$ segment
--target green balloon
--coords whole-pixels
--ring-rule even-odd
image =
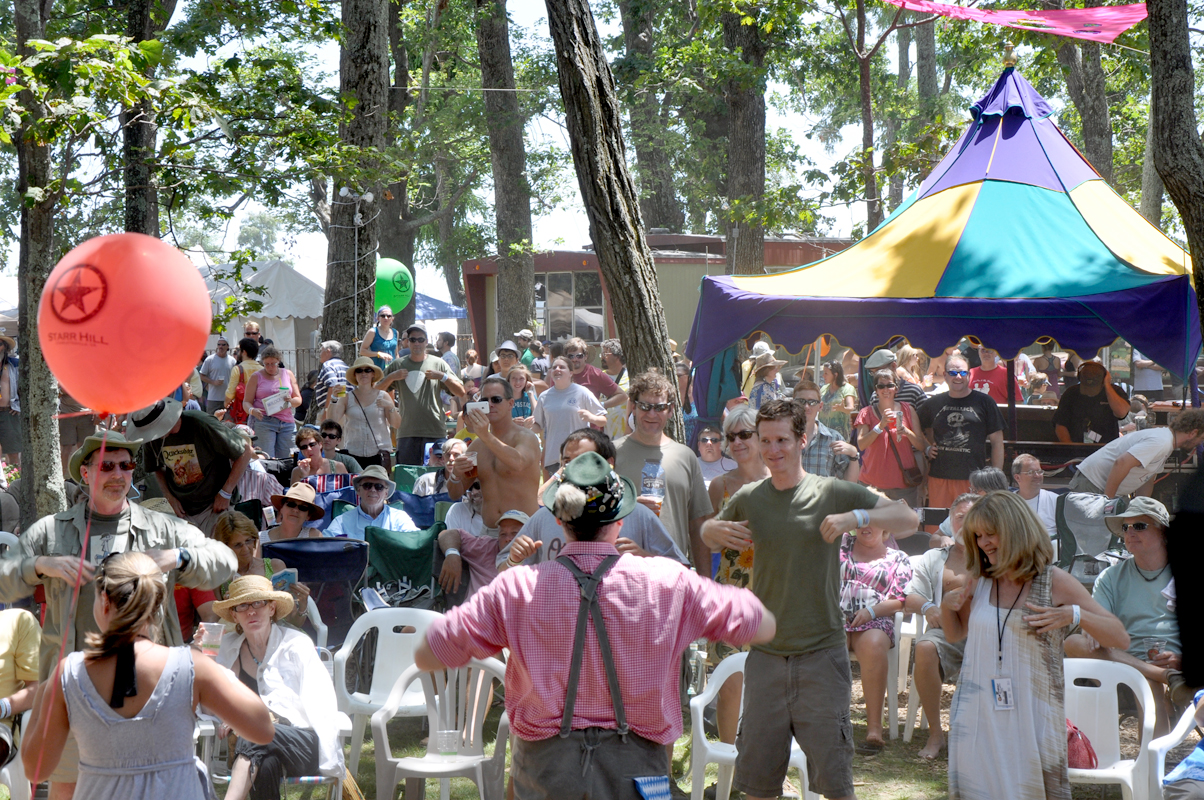
[[[410,271],[404,264],[394,259],[382,258],[377,260],[375,294],[375,309],[379,310],[381,306],[388,304],[396,315],[410,303],[414,295],[414,281]]]

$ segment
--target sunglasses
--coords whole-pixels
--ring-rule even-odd
[[[880,390],[889,389],[893,389],[897,388],[897,383],[883,383],[881,384],[876,384],[876,389]]]
[[[742,441],[748,441],[756,436],[756,430],[743,430],[741,431],[733,432],[726,434],[726,439],[728,443],[732,443],[738,439]]]
[[[804,399],[800,398],[795,401],[805,407],[813,407],[821,405],[821,401],[816,399]]]
[[[715,444],[719,443],[723,440],[718,437],[699,437],[699,443],[704,444]]]
[[[565,357],[572,360],[585,360],[585,353],[577,353],[575,354],[566,354]]]
[[[479,399],[482,401],[487,401],[495,405],[499,405],[505,402],[506,398],[502,395],[493,395],[489,396],[483,396]]]
[[[245,612],[250,609],[261,609],[270,601],[261,599],[236,605],[232,609],[234,612],[239,613]]]
[[[119,469],[125,472],[133,472],[137,466],[136,462],[132,460],[118,462],[112,462],[104,461],[87,466],[98,469],[101,473],[110,473],[115,470]]]
[[[411,337],[406,340],[415,344],[422,344],[426,342],[426,338],[415,338]]]
[[[354,375],[365,374],[374,374],[374,370],[370,368],[359,368],[354,371]]]
[[[359,485],[360,488],[365,490],[382,491],[386,488],[385,484],[377,482],[366,481],[362,481]]]
[[[1135,523],[1122,523],[1121,528],[1122,532],[1127,532],[1131,530],[1141,532],[1154,527],[1154,523],[1140,522]]]
[[[393,314],[381,313],[377,316],[383,318],[393,318]]]
[[[970,373],[966,370],[946,370],[945,373],[947,376],[954,377],[967,377]]]
[[[327,440],[336,441],[342,437],[338,434],[330,433],[321,433],[322,437]]]
[[[319,443],[315,441],[309,441],[298,446],[300,450],[306,450],[318,447],[320,447]]]
[[[309,511],[309,505],[290,500],[286,500],[281,504],[286,508],[303,510],[307,512]]]
[[[673,403],[669,402],[659,403],[648,403],[637,401],[635,405],[642,411],[646,412],[653,411],[657,413],[662,413],[667,412],[672,409]]]

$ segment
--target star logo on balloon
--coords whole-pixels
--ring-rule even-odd
[[[77,324],[92,318],[103,308],[107,297],[107,282],[99,269],[88,264],[79,264],[65,271],[53,286],[51,308],[57,318],[64,323]]]
[[[410,287],[410,276],[405,272],[399,269],[392,277],[393,286],[396,291],[404,293],[408,291]]]

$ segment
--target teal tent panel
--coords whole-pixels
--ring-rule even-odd
[[[1028,185],[988,180],[984,184],[957,246],[936,289],[936,297],[1018,299],[1063,298],[1106,293],[1144,286],[1160,278],[1136,270],[1116,258],[1099,240],[1066,194]]]

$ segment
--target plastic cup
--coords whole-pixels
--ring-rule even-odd
[[[209,623],[203,622],[199,624],[198,630],[194,638],[205,656],[216,657],[220,648],[221,639],[224,632],[224,626],[219,623]]]
[[[1143,647],[1147,655],[1147,659],[1152,661],[1159,653],[1165,650],[1167,642],[1163,639],[1152,637],[1145,637],[1143,640]]]
[[[445,756],[454,756],[458,755],[458,751],[459,731],[453,730],[441,730],[436,732],[436,747],[439,754]]]

